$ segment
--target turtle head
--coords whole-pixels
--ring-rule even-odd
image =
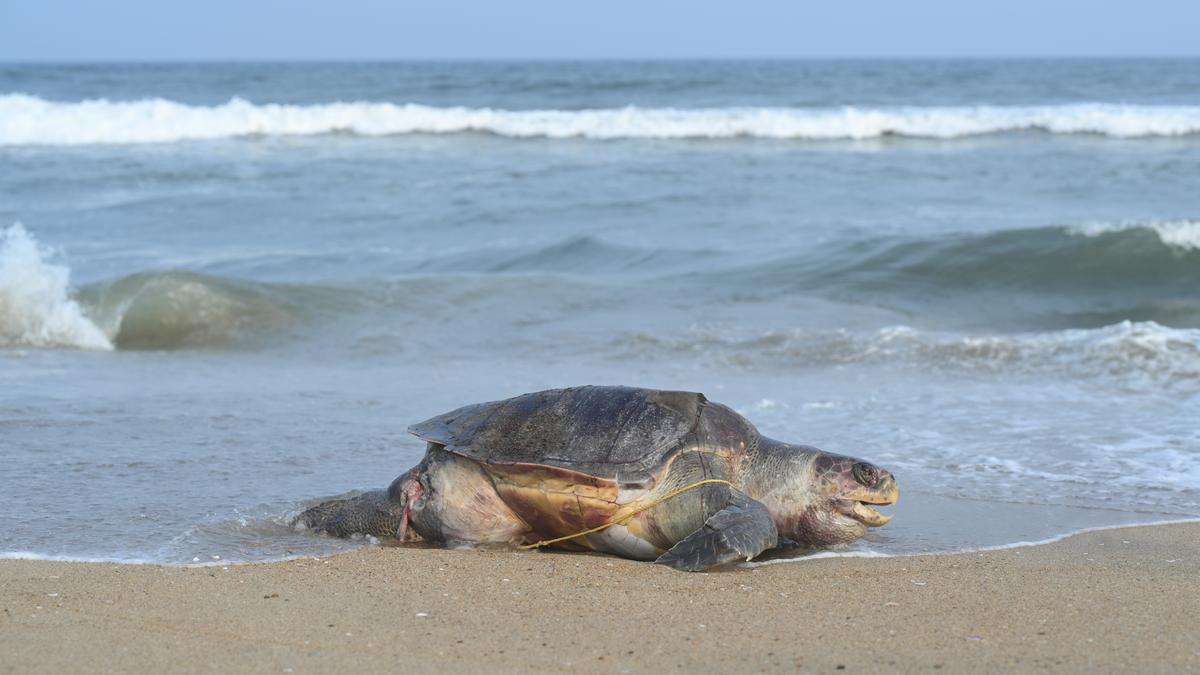
[[[896,480],[890,472],[866,461],[825,452],[810,446],[796,446],[763,439],[763,450],[767,455],[765,465],[775,467],[770,476],[759,475],[758,483],[763,493],[759,498],[771,512],[781,535],[801,545],[824,546],[850,542],[863,536],[869,528],[883,526],[891,520],[892,516],[881,514],[876,507],[890,505],[897,501],[899,492]]]

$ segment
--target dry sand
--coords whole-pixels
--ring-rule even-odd
[[[943,672],[1014,670],[1200,672],[1200,523],[1096,531],[1050,545],[986,553],[882,559],[834,558],[705,574],[685,574],[661,567],[602,556],[558,553],[371,548],[328,558],[242,566],[189,568],[12,560],[0,561],[0,670],[7,672],[282,672],[547,671],[624,672],[756,671],[877,672],[936,670]]]

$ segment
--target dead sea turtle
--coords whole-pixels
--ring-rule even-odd
[[[603,386],[586,386],[530,393],[510,399],[467,406],[411,426],[409,431],[428,443],[424,459],[385,489],[318,504],[296,518],[306,527],[338,536],[367,534],[448,545],[525,545],[550,542],[561,548],[605,552],[694,572],[737,560],[748,560],[785,540],[815,547],[851,541],[891,520],[870,506],[895,503],[899,492],[892,474],[867,462],[765,438],[744,417],[698,393]]]

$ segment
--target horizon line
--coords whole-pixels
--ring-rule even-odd
[[[622,56],[618,57],[580,56],[559,57],[555,56],[525,56],[503,57],[476,56],[382,57],[257,57],[83,58],[0,59],[0,65],[157,65],[246,64],[431,63],[659,63],[682,62],[844,62],[869,61],[917,62],[926,61],[1078,61],[1157,60],[1200,60],[1200,54],[1045,55],[1030,54],[1026,55],[911,55],[905,56],[885,55],[837,56]]]

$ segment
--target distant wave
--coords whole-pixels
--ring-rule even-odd
[[[952,233],[931,237],[884,236],[835,242],[803,252],[703,275],[734,285],[757,297],[823,290],[856,294],[866,298],[908,296],[928,307],[931,298],[944,298],[964,292],[1027,291],[1036,293],[1042,301],[1074,297],[1083,309],[1134,299],[1185,308],[1194,322],[1200,315],[1200,220],[1180,220],[1045,226],[984,233]],[[1161,320],[1169,317],[1149,315],[1120,317]]]
[[[429,269],[491,273],[495,274],[548,273],[575,274],[638,273],[652,275],[697,266],[720,256],[720,252],[709,249],[683,249],[629,246],[611,243],[592,236],[574,236],[550,243],[506,249],[487,248],[473,252],[431,259],[417,268],[421,270]]]
[[[1192,251],[1200,251],[1200,220],[1168,220],[1166,221],[1128,221],[1113,223],[1096,222],[1079,225],[1068,228],[1070,233],[1087,237],[1102,237],[1112,234],[1142,230],[1153,233],[1162,244],[1179,252]]]
[[[1094,103],[1023,106],[932,106],[791,108],[751,107],[681,109],[635,107],[581,110],[512,110],[366,102],[338,102],[308,105],[255,104],[238,98],[217,106],[190,105],[163,99],[126,101],[94,100],[58,102],[22,94],[0,95],[0,145],[67,145],[121,143],[156,143],[251,136],[274,136],[348,133],[369,136],[421,134],[488,133],[511,138],[656,139],[715,139],[748,138],[811,140],[866,139],[893,136],[945,139],[1027,130],[1059,134],[1092,134],[1121,138],[1192,135],[1200,133],[1200,106],[1183,106]]]

